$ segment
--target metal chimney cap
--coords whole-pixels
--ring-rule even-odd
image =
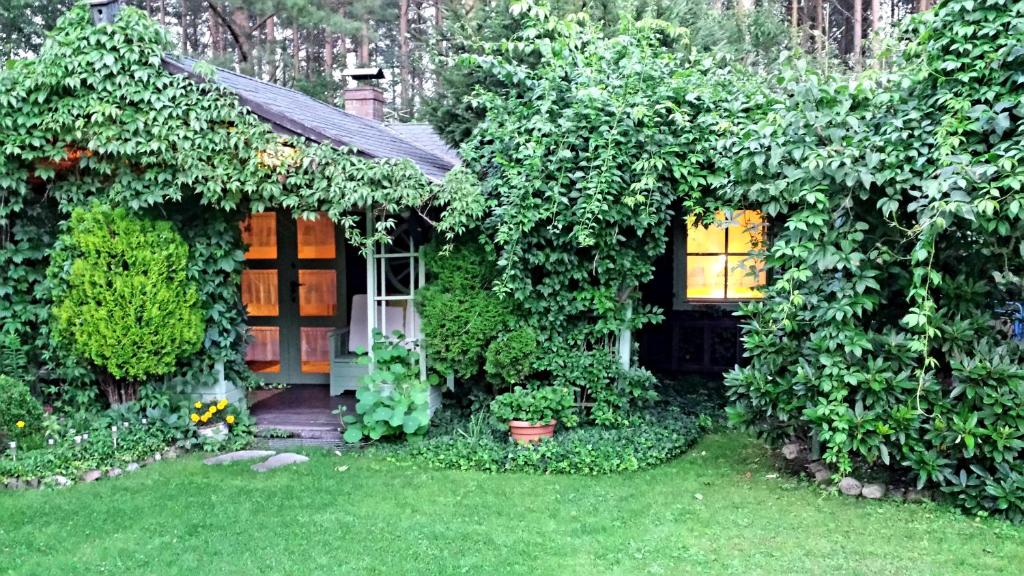
[[[118,14],[122,7],[122,0],[87,0],[89,6],[92,19],[94,25],[109,24],[113,24]]]
[[[364,67],[360,68],[351,68],[343,70],[342,75],[343,76],[351,78],[357,81],[374,80],[381,80],[385,78],[383,69],[378,67]]]

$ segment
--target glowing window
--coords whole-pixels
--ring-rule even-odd
[[[276,214],[272,212],[263,212],[249,215],[241,224],[243,241],[248,247],[245,256],[247,260],[266,259],[277,259],[277,237]]]
[[[685,292],[687,300],[741,300],[762,298],[757,288],[765,283],[766,277],[762,260],[753,256],[753,252],[762,248],[765,225],[759,211],[742,210],[734,212],[730,221],[722,211],[715,214],[715,222],[707,226],[691,216],[687,220],[686,251],[686,279]]]

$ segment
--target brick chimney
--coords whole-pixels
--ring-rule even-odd
[[[383,69],[370,67],[344,69],[342,76],[354,80],[358,83],[356,87],[345,89],[344,94],[344,111],[379,122],[383,122],[384,116],[384,95],[381,89],[367,82],[384,79]]]
[[[384,96],[383,92],[380,88],[373,86],[358,86],[344,90],[344,107],[345,111],[359,116],[377,121],[382,122],[384,118]]]

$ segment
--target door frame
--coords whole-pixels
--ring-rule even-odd
[[[308,373],[301,371],[302,353],[301,331],[302,327],[320,327],[338,329],[348,321],[348,303],[346,281],[346,257],[344,232],[334,223],[335,259],[311,259],[299,260],[298,255],[298,221],[284,210],[267,210],[275,213],[277,249],[277,258],[273,260],[245,260],[245,267],[254,270],[276,270],[278,274],[277,294],[278,298],[278,315],[274,317],[264,316],[247,316],[247,325],[255,327],[261,326],[278,327],[280,372],[252,372],[255,376],[268,383],[289,385],[328,384],[330,380],[330,373]],[[300,270],[336,270],[336,309],[333,317],[300,317],[299,291],[301,287],[298,276]],[[325,364],[330,367],[330,344],[328,344],[328,357]]]

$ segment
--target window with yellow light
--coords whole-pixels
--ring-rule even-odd
[[[731,218],[724,212],[716,213],[714,221],[708,225],[692,216],[688,217],[685,244],[685,294],[688,301],[719,301],[759,299],[763,296],[757,288],[765,284],[766,276],[762,260],[753,255],[763,247],[765,227],[760,211],[750,210],[740,210],[732,213]]]

